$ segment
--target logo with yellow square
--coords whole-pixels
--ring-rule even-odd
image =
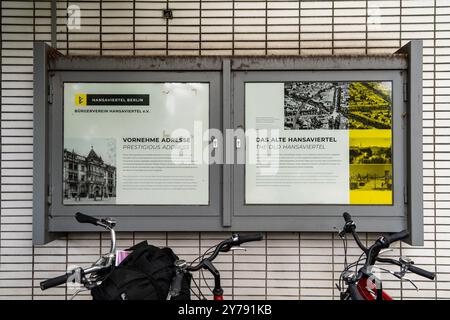
[[[76,94],[75,95],[75,106],[77,106],[82,107],[87,106],[87,94],[78,93]]]

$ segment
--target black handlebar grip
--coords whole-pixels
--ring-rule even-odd
[[[242,243],[254,241],[259,241],[263,239],[263,235],[260,233],[256,233],[258,234],[239,235],[238,237],[238,241],[235,243],[238,245],[242,244]]]
[[[346,223],[348,223],[352,221],[352,217],[351,216],[348,212],[344,212],[343,215],[343,217]]]
[[[435,273],[431,272],[428,271],[417,267],[413,265],[409,265],[408,268],[408,270],[421,276],[427,278],[431,280],[434,280],[435,276]]]
[[[390,235],[384,236],[386,243],[386,245],[389,245],[394,242],[402,240],[408,237],[409,236],[409,232],[407,230],[403,230],[403,231],[396,233]]]
[[[77,212],[75,215],[76,220],[80,223],[89,223],[95,225],[98,223],[99,219],[93,217],[82,213],[81,212]]]
[[[66,274],[53,278],[46,280],[40,283],[40,286],[41,290],[45,290],[63,284],[67,282],[69,276],[70,275],[66,273]]]

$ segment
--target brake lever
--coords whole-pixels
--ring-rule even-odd
[[[410,278],[406,277],[405,276],[407,270],[407,266],[405,265],[403,265],[400,272],[394,272],[390,270],[383,268],[375,266],[372,267],[386,272],[392,275],[402,281],[405,280],[409,282],[416,290],[416,291],[420,291],[418,287]]]
[[[88,291],[89,289],[84,288],[80,288],[78,289],[77,289],[73,295],[69,298],[69,300],[73,300],[79,293],[84,291]]]
[[[411,259],[402,257],[400,257],[399,261],[401,264],[400,268],[400,272],[397,273],[402,279],[406,274],[408,270],[410,265],[414,264],[414,263]]]
[[[400,272],[395,272],[391,270],[376,266],[372,266],[371,269],[376,269],[387,272],[388,273],[400,280],[404,277],[405,273],[402,268]]]
[[[384,271],[401,280],[402,277],[396,272],[392,271],[391,270],[376,266],[372,266],[371,269],[373,270],[374,268],[379,270]]]
[[[345,223],[342,229],[339,229],[335,227],[333,227],[336,231],[337,229],[338,234],[341,239],[345,239],[346,238],[346,234],[352,232],[355,226],[355,223],[352,221]]]
[[[394,250],[391,248],[387,248],[389,249],[384,249],[380,251],[379,256],[380,256],[388,252],[390,252]]]
[[[398,272],[394,272],[390,270],[387,269],[374,266],[371,268],[375,268],[386,272],[390,274],[395,277],[401,281],[405,280],[409,282],[416,290],[417,291],[419,291],[419,289],[412,280],[406,277],[403,276],[405,275]]]
[[[231,247],[230,250],[232,251],[239,250],[246,251],[247,249],[243,247],[238,246],[236,247]]]
[[[219,250],[222,252],[227,252],[231,250],[232,250],[233,246],[230,244],[228,244],[226,245]]]
[[[416,285],[410,278],[406,277],[402,277],[401,280],[406,280],[417,290],[415,291],[419,291],[419,289]]]
[[[345,229],[340,229],[335,226],[332,228],[337,232],[339,237],[340,237],[340,239],[344,240],[346,237],[346,233]]]
[[[338,235],[342,240],[344,237],[343,230],[342,230],[335,226],[333,226],[333,230],[338,233]]]

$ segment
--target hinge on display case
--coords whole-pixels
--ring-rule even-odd
[[[53,103],[53,92],[52,85],[49,85],[48,96],[48,103],[51,104]]]
[[[52,199],[52,189],[50,185],[48,187],[48,196],[47,200],[49,205],[51,205]]]
[[[404,192],[403,190],[404,196],[404,203],[407,204],[408,202],[408,191],[407,186],[404,186]]]

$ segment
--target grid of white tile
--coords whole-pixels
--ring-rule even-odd
[[[396,298],[450,298],[450,2],[446,0],[369,0],[339,1],[179,0],[63,1],[57,0],[57,46],[64,54],[125,55],[199,55],[345,54],[390,53],[410,39],[424,39],[424,98],[423,111],[425,247],[413,248],[403,245],[395,249],[392,255],[409,255],[420,265],[438,273],[437,280],[429,281],[417,278],[420,291],[416,292],[410,285],[393,280],[383,283]],[[50,41],[51,19],[50,0],[23,1],[2,1],[1,87],[1,170],[0,261],[0,299],[65,299],[72,290],[61,287],[42,292],[37,284],[44,278],[57,275],[73,264],[88,264],[109,245],[104,234],[70,234],[43,247],[33,247],[31,243],[32,155],[33,100],[32,87],[32,40]],[[246,253],[237,252],[219,257],[218,266],[222,271],[226,296],[235,298],[328,299],[337,299],[337,291],[334,286],[343,262],[343,245],[334,233],[268,233],[262,242],[249,245]],[[144,239],[158,245],[168,245],[189,261],[226,234],[220,233],[121,233],[118,244],[123,248]],[[82,14],[80,30],[68,30],[66,23],[66,9],[69,4],[79,4]],[[162,19],[162,8],[173,8],[174,20]],[[356,258],[358,251],[353,244],[349,253]],[[376,235],[367,234],[365,241],[372,241]],[[79,298],[89,299],[87,293]]]

